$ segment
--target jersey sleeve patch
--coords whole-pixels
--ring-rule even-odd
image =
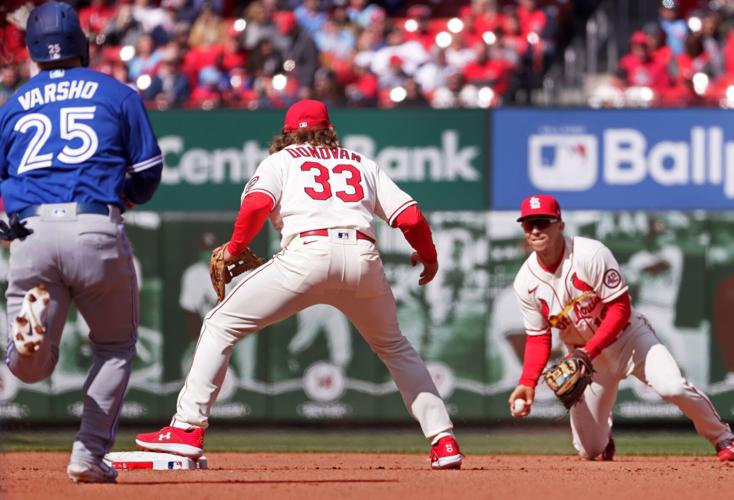
[[[622,279],[621,275],[618,270],[614,269],[608,269],[605,273],[603,279],[604,285],[609,288],[612,289],[616,288],[622,283]]]

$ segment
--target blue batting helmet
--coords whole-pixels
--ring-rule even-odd
[[[26,45],[33,60],[37,62],[48,62],[59,61],[79,57],[83,65],[87,66],[89,62],[89,48],[87,39],[81,27],[77,14],[71,6],[64,3],[52,1],[38,6],[31,11],[26,28]]]

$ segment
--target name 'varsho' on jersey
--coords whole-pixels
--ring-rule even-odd
[[[402,211],[417,203],[396,185],[376,163],[353,151],[341,147],[332,149],[305,145],[291,145],[267,157],[259,166],[243,193],[243,198],[247,193],[261,192],[272,198],[274,207],[270,217],[275,228],[281,232],[283,248],[296,235],[304,231],[326,228],[348,228],[355,229],[371,237],[375,238],[374,213],[391,224]]]
[[[138,172],[161,165],[162,157],[155,138],[150,132],[150,123],[141,100],[129,98],[137,94],[134,90],[106,75],[81,67],[42,71],[19,89],[0,110],[0,136],[10,139],[0,146],[0,170],[2,194],[7,212],[14,213],[30,205],[49,203],[96,202],[122,206],[121,198],[126,172]]]

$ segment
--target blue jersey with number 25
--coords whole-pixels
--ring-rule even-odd
[[[104,74],[85,68],[43,70],[18,90],[0,110],[0,186],[7,213],[14,213],[30,205],[48,203],[83,202],[97,202],[122,206],[121,196],[126,173],[133,175],[149,168],[160,168],[162,157],[141,99],[133,89]]]

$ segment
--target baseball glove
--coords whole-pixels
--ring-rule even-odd
[[[246,271],[259,267],[263,262],[248,246],[229,263],[225,265],[224,258],[224,251],[227,244],[226,243],[214,249],[212,252],[210,260],[210,276],[213,287],[218,297],[218,301],[222,301],[225,295],[225,286],[235,277]]]
[[[569,409],[581,400],[586,387],[591,383],[592,379],[593,367],[589,355],[584,351],[580,349],[575,349],[572,353],[567,356],[559,363],[548,368],[543,374],[543,378],[547,384],[567,409]]]

